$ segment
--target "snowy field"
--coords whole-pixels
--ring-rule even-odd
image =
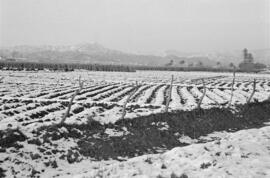
[[[0,143],[0,178],[3,173],[8,177],[33,177],[37,176],[46,177],[76,177],[80,178],[103,177],[193,177],[270,177],[270,126],[266,125],[262,127],[243,130],[232,133],[224,131],[220,132],[215,132],[203,137],[208,142],[202,143],[183,134],[178,137],[182,144],[187,142],[188,146],[178,147],[168,150],[163,150],[162,153],[149,154],[131,158],[126,158],[122,161],[112,159],[95,161],[91,158],[76,154],[80,152],[77,139],[67,137],[59,139],[58,135],[52,135],[58,138],[48,141],[44,132],[40,135],[34,132],[42,126],[51,126],[60,122],[65,112],[70,99],[79,86],[79,75],[84,83],[83,88],[75,98],[66,124],[87,124],[90,118],[101,124],[113,124],[120,120],[123,106],[130,94],[134,92],[127,105],[127,112],[125,119],[134,120],[141,116],[148,116],[154,113],[164,113],[167,98],[170,88],[171,76],[174,76],[171,95],[171,101],[169,105],[169,112],[188,111],[194,111],[204,91],[202,80],[204,79],[206,86],[206,94],[201,104],[202,109],[219,108],[226,107],[231,97],[232,79],[232,73],[197,72],[139,71],[134,73],[116,72],[92,72],[86,71],[64,72],[36,72],[0,71],[0,77],[4,77],[0,83],[0,138],[4,139],[6,133],[10,137],[9,130],[17,128],[21,131],[15,133],[19,139],[24,134],[27,139],[23,138],[15,143]],[[235,78],[234,91],[231,108],[240,104],[245,104],[253,91],[253,82],[256,78],[256,90],[251,102],[260,103],[270,99],[270,74],[255,74],[237,73]],[[121,132],[111,128],[106,128],[104,133],[108,135],[108,139],[120,138],[121,136],[130,134],[126,127],[122,127]],[[170,128],[164,123],[158,122],[161,131],[169,132]],[[70,132],[64,127],[60,127],[59,133],[64,135]],[[74,129],[78,135],[82,135],[82,130]],[[1,144],[13,145],[2,149]],[[95,134],[94,138],[104,138],[98,134]],[[62,153],[69,156],[61,158]]]
[[[228,133],[212,134],[211,136],[217,137],[220,139],[204,144],[195,144],[184,147],[178,147],[162,154],[146,155],[130,159],[123,163],[116,163],[108,165],[104,164],[83,174],[79,174],[73,177],[79,178],[106,177],[127,177],[141,177],[145,178],[168,177],[186,177],[207,178],[211,177],[215,178],[220,177],[240,177],[247,178],[270,177],[270,126],[259,129],[255,129],[245,130],[234,133]]]
[[[169,107],[169,111],[182,110],[191,110],[197,107],[197,103],[203,92],[203,87],[201,78],[204,78],[207,88],[205,97],[202,103],[202,108],[219,107],[228,103],[231,96],[232,74],[228,73],[198,72],[173,72],[151,71],[141,71],[134,73],[110,72],[73,72],[67,73],[39,72],[35,73],[29,72],[0,72],[4,78],[0,86],[0,128],[5,129],[9,123],[14,127],[21,126],[24,128],[34,128],[42,125],[46,125],[59,122],[66,109],[66,106],[70,98],[78,87],[78,80],[79,76],[85,81],[83,90],[75,97],[74,103],[71,109],[71,117],[67,118],[67,123],[85,123],[88,116],[102,123],[113,123],[121,118],[122,109],[122,105],[133,90],[137,81],[140,88],[135,92],[127,106],[127,111],[126,118],[135,118],[139,116],[163,112],[166,104],[166,99],[170,86],[171,75],[174,75],[174,81],[171,94],[172,98]],[[270,94],[270,75],[266,74],[246,74],[240,73],[236,75],[234,96],[232,99],[232,105],[246,103],[253,90],[253,78],[257,79],[256,91],[253,99],[260,102],[269,98]]]

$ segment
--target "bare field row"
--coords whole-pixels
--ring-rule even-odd
[[[4,78],[0,86],[0,121],[2,130],[8,126],[23,126],[31,128],[44,124],[49,125],[60,121],[64,114],[70,98],[78,88],[78,76],[81,76],[85,83],[83,88],[74,99],[69,118],[67,119],[67,123],[85,123],[90,118],[94,119],[103,123],[115,122],[121,118],[123,105],[128,98],[133,93],[127,105],[127,111],[126,118],[133,118],[144,115],[163,112],[165,107],[170,87],[167,76],[171,74],[175,75],[175,80],[172,87],[171,94],[171,100],[169,104],[169,112],[180,110],[191,110],[197,107],[197,104],[203,94],[203,86],[200,80],[203,78],[206,85],[206,94],[202,102],[201,108],[221,107],[227,105],[231,97],[232,78],[231,74],[225,73],[221,74],[217,73],[199,73],[194,74],[189,72],[173,72],[169,73],[159,72],[149,72],[143,71],[136,74],[113,72],[83,72],[61,73],[48,73],[42,72],[34,73],[18,72],[14,73],[4,72],[2,75]],[[234,95],[232,99],[232,105],[246,103],[252,92],[253,84],[252,77],[257,79],[256,91],[252,101],[261,102],[268,99],[270,95],[270,77],[266,75],[261,75],[239,74],[234,85]],[[135,81],[137,81],[139,86],[135,92]],[[123,78],[129,79],[124,82]]]

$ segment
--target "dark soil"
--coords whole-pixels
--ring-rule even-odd
[[[148,97],[146,103],[149,104],[154,100],[155,97],[156,99],[157,91],[163,86],[165,85],[160,85],[156,87],[151,94],[149,98]]]
[[[139,117],[134,119],[126,119],[117,121],[115,124],[109,124],[101,125],[100,123],[90,119],[88,124],[78,125],[66,125],[68,124],[40,128],[35,134],[43,138],[44,142],[50,142],[50,140],[57,140],[63,138],[74,138],[78,145],[78,151],[81,155],[93,158],[97,160],[108,159],[122,159],[118,157],[132,157],[149,153],[156,153],[162,150],[167,150],[179,146],[187,145],[186,143],[182,143],[178,140],[181,136],[183,134],[192,138],[197,138],[206,135],[215,131],[226,131],[231,132],[245,129],[262,127],[266,121],[270,121],[270,102],[266,102],[262,103],[253,103],[249,105],[239,105],[236,110],[233,111],[228,108],[213,108],[205,110],[185,111],[181,111],[170,113],[153,114],[153,115]],[[124,133],[122,136],[109,136],[104,131],[109,128]],[[69,131],[63,133],[59,128],[64,127]]]
[[[3,177],[5,177],[5,174],[6,170],[5,170],[0,167],[0,178]]]
[[[18,149],[21,148],[21,145],[20,145],[16,142],[21,141],[25,141],[27,138],[20,130],[16,129],[9,129],[2,131],[1,129],[0,134],[0,148],[5,148],[14,147]]]

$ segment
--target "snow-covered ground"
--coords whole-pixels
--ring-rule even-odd
[[[121,118],[123,105],[137,82],[140,86],[127,106],[136,108],[127,112],[126,118],[136,118],[136,117],[164,111],[171,75],[174,75],[174,81],[172,89],[172,99],[169,105],[169,111],[184,110],[190,110],[196,108],[203,92],[201,79],[203,78],[206,83],[206,95],[203,100],[201,107],[204,108],[219,107],[229,102],[231,97],[231,93],[232,73],[198,72],[139,71],[134,73],[116,72],[91,72],[87,71],[63,72],[19,72],[1,71],[1,74],[4,78],[0,86],[0,123],[2,129],[6,128],[7,124],[11,123],[14,127],[26,125],[31,128],[45,124],[59,122],[65,110],[64,103],[67,103],[78,87],[78,80],[79,76],[85,81],[83,90],[75,97],[74,104],[71,111],[75,111],[72,116],[69,122],[84,123],[86,118],[90,116],[94,119],[103,123],[114,122]],[[253,79],[257,79],[256,91],[252,101],[262,101],[267,100],[270,96],[270,74],[250,74],[240,73],[236,75],[236,79],[232,101],[232,105],[246,103],[253,90]],[[85,108],[84,105],[88,105],[95,108],[94,103],[99,103],[98,109]],[[26,106],[21,104],[26,102]]]
[[[18,152],[13,148],[6,149],[6,152],[0,152],[0,158],[1,168],[4,169],[7,177],[11,177],[15,174],[19,177],[31,177],[33,170],[39,171],[38,175],[42,177],[61,177],[66,178],[70,177],[81,178],[106,177],[120,178],[139,177],[174,177],[172,176],[194,178],[227,177],[252,178],[258,177],[262,178],[266,178],[270,176],[270,126],[263,126],[265,127],[255,129],[243,130],[234,133],[222,132],[213,133],[200,139],[209,140],[207,143],[195,143],[198,141],[182,135],[181,140],[192,144],[184,147],[177,147],[164,153],[158,154],[152,154],[131,158],[125,161],[120,162],[115,160],[103,161],[94,161],[89,158],[81,158],[80,162],[69,163],[65,160],[59,159],[59,155],[49,155],[43,154],[37,145],[24,142],[18,142],[24,146]],[[56,149],[66,152],[69,148],[76,150],[77,144],[70,139],[62,139],[56,141],[52,141],[53,145],[57,145]],[[112,136],[117,136],[127,134],[124,132],[120,133],[116,132],[112,129],[107,129],[106,133]],[[57,163],[47,166],[44,164]],[[44,146],[50,147],[49,144]]]
[[[215,141],[199,144],[194,144],[184,147],[178,147],[166,152],[162,154],[143,155],[143,156],[133,158],[123,162],[118,162],[113,164],[101,166],[99,168],[91,170],[89,172],[72,176],[78,178],[106,177],[123,178],[134,177],[155,178],[159,176],[162,177],[177,177],[202,178],[232,177],[245,178],[270,177],[270,125],[259,129],[242,130],[235,133],[216,133],[208,136],[205,138],[217,137]]]
[[[173,74],[175,79],[173,84],[171,101],[169,107],[169,111],[182,110],[191,110],[197,107],[197,104],[203,93],[201,77],[206,83],[206,95],[202,103],[202,108],[219,107],[230,100],[231,92],[232,74],[228,73],[200,72],[183,72],[141,71],[133,73],[113,72],[88,72],[84,71],[66,72],[20,72],[0,71],[4,78],[0,86],[0,131],[10,127],[14,128],[18,127],[31,139],[32,131],[42,126],[57,123],[61,120],[70,98],[78,87],[78,81],[79,75],[85,81],[83,90],[77,95],[71,108],[71,115],[65,122],[69,124],[80,124],[87,123],[90,118],[103,123],[114,123],[121,118],[123,104],[137,82],[140,86],[127,105],[126,118],[135,118],[140,116],[164,112],[165,105],[171,77]],[[35,144],[29,144],[25,141],[20,143],[23,147],[16,150],[12,147],[5,150],[0,149],[0,168],[7,170],[5,174],[10,177],[15,174],[19,177],[31,176],[37,169],[42,177],[117,177],[220,177],[270,177],[270,125],[256,129],[244,130],[233,133],[214,133],[204,138],[210,142],[200,144],[184,135],[178,140],[192,145],[182,147],[178,147],[161,154],[146,155],[129,159],[123,163],[115,160],[105,161],[94,161],[89,158],[82,157],[79,162],[69,163],[63,159],[59,159],[59,155],[55,156],[40,150],[39,146]],[[238,73],[236,77],[232,102],[232,107],[236,104],[242,104],[246,103],[253,90],[253,79],[257,79],[256,91],[252,101],[264,101],[270,98],[270,74],[252,74]],[[41,145],[49,148],[54,147],[66,154],[70,149],[76,151],[78,145],[71,139],[64,139],[53,141],[51,145]],[[112,137],[128,134],[124,131],[120,132],[108,128],[105,133]],[[164,124],[164,129],[168,129]],[[213,137],[215,141],[211,141]]]

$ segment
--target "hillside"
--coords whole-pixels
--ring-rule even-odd
[[[142,55],[130,54],[119,51],[106,48],[96,43],[91,44],[83,44],[71,46],[40,46],[36,47],[30,46],[19,46],[1,49],[0,52],[0,56],[7,58],[13,58],[21,60],[40,62],[54,62],[77,63],[93,63],[112,64],[135,65],[150,65],[154,64],[159,65],[164,65],[167,61],[163,57],[151,55]]]
[[[40,46],[29,46],[25,45],[21,46],[8,47],[0,49],[0,56],[5,59],[8,58],[8,59],[12,58],[18,61],[45,62],[74,63],[89,63],[110,64],[133,65],[156,66],[164,66],[172,61],[171,66],[178,66],[182,67],[189,66],[199,66],[201,62],[203,66],[209,66],[213,67],[217,66],[217,63],[220,62],[220,66],[228,67],[228,65],[232,62],[237,65],[242,61],[242,55],[241,50],[237,51],[218,52],[206,53],[185,53],[174,50],[165,51],[165,56],[147,55],[132,54],[106,48],[99,44],[95,43],[86,43],[84,44],[75,45],[57,46],[52,46],[48,45]],[[264,63],[270,65],[270,49],[265,49],[263,50],[251,50],[254,56],[256,62]]]

